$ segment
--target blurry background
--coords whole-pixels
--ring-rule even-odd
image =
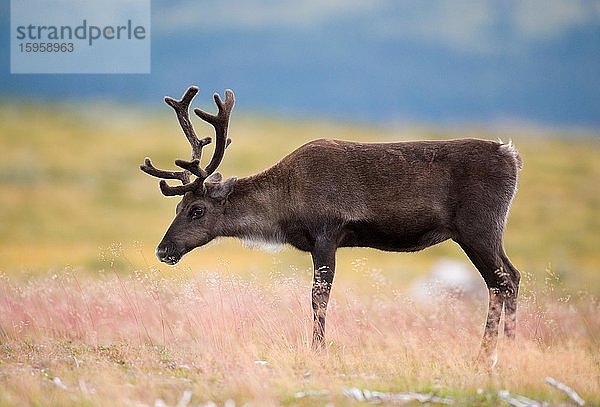
[[[467,1],[463,0],[385,1],[337,0],[324,2],[315,0],[287,1],[264,0],[180,1],[153,0],[152,5],[152,75],[9,75],[7,61],[2,64],[0,81],[3,94],[21,99],[61,101],[106,100],[130,104],[156,106],[163,95],[178,93],[190,83],[198,83],[207,91],[229,87],[236,90],[240,109],[299,117],[349,119],[373,122],[423,122],[429,124],[521,122],[565,126],[598,126],[600,122],[600,1],[594,0]],[[9,4],[2,1],[2,25],[5,33],[9,23]],[[4,34],[0,41],[4,59],[8,54],[9,37]]]
[[[202,89],[194,104],[212,110],[211,92],[233,88],[237,100],[230,131],[233,142],[220,169],[226,175],[246,176],[264,169],[307,140],[322,137],[372,141],[467,137],[513,139],[525,161],[506,236],[507,251],[531,287],[553,278],[568,287],[600,294],[600,48],[600,0],[448,1],[248,1],[152,1],[152,73],[148,75],[10,75],[9,65],[9,3],[1,3],[0,73],[0,272],[23,276],[60,271],[66,267],[88,273],[110,270],[127,273],[149,267],[170,268],[159,264],[152,253],[173,216],[176,200],[161,196],[156,181],[137,170],[145,155],[164,168],[190,151],[170,109],[161,101],[164,95],[179,97],[188,85],[197,84]],[[434,268],[439,260],[451,258],[471,267],[457,245],[449,242],[418,254],[392,254],[360,249],[340,250],[339,279],[363,278],[352,272],[379,273],[400,288]],[[250,250],[233,241],[225,241],[188,254],[180,266],[195,271],[225,269],[242,274],[296,273],[310,276],[310,256],[288,249],[274,255]],[[210,135],[210,129],[197,122],[201,135]]]

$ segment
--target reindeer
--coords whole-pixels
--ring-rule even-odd
[[[449,239],[457,242],[481,274],[488,288],[489,305],[479,358],[494,362],[502,310],[505,314],[504,332],[509,339],[515,336],[519,271],[512,265],[503,248],[503,233],[510,204],[516,192],[517,174],[523,162],[511,144],[473,139],[384,143],[364,143],[323,139],[312,141],[298,148],[269,169],[250,177],[225,179],[216,171],[230,142],[227,136],[229,120],[234,103],[234,92],[226,89],[224,103],[218,94],[213,95],[219,112],[215,115],[194,108],[195,114],[214,127],[216,142],[213,156],[205,169],[200,166],[202,148],[212,142],[210,137],[198,139],[189,118],[189,106],[199,89],[191,85],[179,101],[165,96],[165,102],[174,109],[180,125],[192,148],[191,161],[175,160],[180,172],[157,169],[148,157],[140,168],[147,174],[160,178],[160,189],[165,196],[183,196],[176,208],[176,215],[156,250],[157,258],[173,266],[188,252],[221,236],[272,244],[287,244],[311,254],[314,267],[312,290],[313,332],[313,348],[324,348],[326,311],[335,272],[336,250],[340,247],[368,247],[386,251],[405,252],[418,251]],[[182,185],[169,185],[165,179],[179,180]]]

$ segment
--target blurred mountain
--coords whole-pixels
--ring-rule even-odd
[[[334,0],[328,1],[222,0],[218,2],[157,0],[152,2],[152,74],[145,75],[11,75],[9,59],[9,2],[1,2],[1,36],[0,97],[48,101],[81,101],[102,99],[124,103],[138,103],[159,107],[163,95],[179,96],[188,84],[198,84],[206,93],[234,88],[240,109],[301,117],[319,117],[365,121],[418,122],[438,124],[520,122],[555,126],[600,128],[600,0],[517,0],[471,2],[466,0],[365,1],[355,0]],[[201,103],[211,103],[205,94]]]

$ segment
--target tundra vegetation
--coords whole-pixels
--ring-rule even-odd
[[[225,176],[247,176],[268,167],[297,147],[317,137],[365,141],[385,141],[474,137],[492,140],[512,137],[525,161],[505,235],[506,251],[522,273],[516,346],[500,341],[498,365],[491,371],[478,369],[473,362],[481,338],[487,305],[479,298],[448,296],[426,305],[413,300],[407,287],[443,257],[468,263],[459,247],[450,241],[416,254],[385,253],[370,249],[347,248],[338,250],[336,281],[329,303],[325,352],[313,353],[310,298],[312,265],[308,255],[287,247],[275,254],[249,250],[229,238],[190,253],[173,268],[157,263],[154,253],[155,244],[172,218],[176,200],[160,199],[154,184],[134,168],[150,150],[157,166],[167,167],[188,148],[168,112],[100,107],[13,105],[0,106],[2,154],[0,165],[0,405],[161,405],[225,403],[260,405],[361,405],[346,393],[353,388],[390,393],[420,392],[454,400],[455,404],[504,405],[502,390],[555,405],[569,403],[569,396],[544,382],[548,375],[574,388],[589,405],[600,404],[599,318],[600,267],[600,146],[597,138],[530,130],[503,133],[479,130],[434,132],[420,129],[389,129],[360,125],[239,115],[231,124],[230,133],[235,141],[219,169]],[[210,128],[200,128],[199,135],[210,134]]]

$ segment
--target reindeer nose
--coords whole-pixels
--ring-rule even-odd
[[[161,261],[167,257],[168,252],[167,248],[163,246],[164,247],[157,247],[156,251],[156,255],[158,258]]]
[[[181,254],[176,250],[172,247],[168,245],[160,245],[156,250],[156,254],[159,260],[170,265],[175,265],[181,258]]]

